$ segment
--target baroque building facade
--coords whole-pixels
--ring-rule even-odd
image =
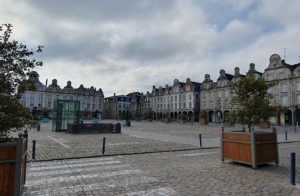
[[[233,108],[231,103],[232,95],[231,88],[232,84],[238,80],[239,78],[244,77],[249,74],[254,74],[255,77],[260,78],[263,74],[255,70],[255,64],[251,63],[249,66],[249,70],[246,75],[240,74],[240,69],[237,67],[234,68],[234,74],[230,74],[226,73],[224,69],[220,69],[220,74],[216,82],[210,79],[210,75],[205,73],[205,78],[201,85],[201,103],[200,110],[202,111],[204,110],[208,112],[208,118],[209,122],[216,122],[220,123],[226,121],[227,118],[230,112]]]
[[[272,95],[272,106],[281,106],[285,108],[285,110],[280,112],[274,117],[270,119],[272,124],[283,125],[295,125],[300,123],[300,63],[292,65],[288,64],[277,54],[272,54],[269,60],[269,64],[263,73],[256,71],[255,64],[251,63],[249,66],[249,71],[244,75],[240,74],[238,66],[234,70],[234,74],[227,74],[224,70],[220,70],[220,75],[216,82],[212,81],[207,73],[201,85],[201,105],[200,110],[206,110],[209,114],[209,122],[222,122],[226,121],[226,117],[232,109],[231,100],[232,96],[231,89],[232,84],[240,77],[244,77],[249,74],[254,74],[258,78],[263,78],[267,81],[272,83],[274,85],[268,90]]]
[[[278,54],[271,55],[268,67],[265,70],[263,74],[263,78],[268,81],[273,83],[274,85],[269,89],[269,93],[273,94],[274,100],[274,105],[280,105],[286,108],[286,111],[277,116],[273,120],[273,122],[279,124],[291,124],[295,125],[300,123],[300,67],[300,63],[292,65],[288,64],[283,60],[281,58]]]
[[[146,111],[152,111],[154,119],[166,118],[177,119],[181,113],[187,115],[189,119],[198,120],[200,111],[208,111],[208,118],[209,122],[222,123],[226,120],[228,115],[233,109],[231,102],[232,97],[231,86],[235,82],[241,77],[245,77],[249,74],[253,74],[258,78],[263,78],[267,81],[272,83],[273,85],[268,91],[272,94],[273,98],[272,106],[282,106],[286,109],[277,114],[278,115],[270,119],[272,124],[283,125],[292,125],[300,124],[300,63],[291,65],[286,63],[278,54],[272,54],[269,60],[269,64],[264,72],[260,72],[255,69],[255,63],[250,63],[248,72],[245,75],[240,73],[239,67],[235,67],[232,74],[227,73],[224,69],[220,69],[219,76],[215,82],[211,79],[209,74],[205,74],[204,79],[202,83],[192,82],[188,78],[185,83],[183,82],[179,82],[176,78],[172,86],[165,85],[165,88],[161,87],[157,88],[153,86],[152,91],[145,94],[142,109],[146,115]]]
[[[120,119],[124,117],[126,114],[126,116],[131,115],[131,99],[133,99],[129,96],[123,95],[118,95],[114,94],[114,95],[110,97],[106,97],[104,100],[104,110],[103,117],[109,119]]]
[[[164,88],[160,86],[159,88],[153,87],[151,92],[147,92],[144,98],[144,106],[142,109],[145,117],[150,110],[153,114],[153,119],[157,120],[163,118],[169,118],[174,120],[179,118],[182,114],[186,116],[188,120],[198,120],[199,115],[200,103],[200,83],[191,81],[188,77],[185,82],[181,82],[176,78],[172,86],[167,85],[166,84]]]
[[[51,114],[55,107],[56,100],[69,100],[80,101],[80,109],[85,115],[90,117],[93,114],[91,113],[96,111],[101,114],[103,113],[104,103],[104,95],[101,88],[97,90],[95,87],[86,88],[82,85],[79,86],[79,88],[73,88],[70,81],[68,81],[66,87],[62,88],[57,84],[57,80],[53,79],[51,84],[49,86],[45,85],[39,81],[39,77],[33,79],[35,83],[36,89],[35,91],[25,91],[20,99],[20,103],[27,108],[31,110],[35,110],[39,113],[46,110]]]

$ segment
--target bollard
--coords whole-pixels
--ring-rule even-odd
[[[296,159],[295,154],[295,152],[292,152],[290,155],[291,164],[290,169],[291,172],[290,177],[291,175],[290,180],[291,185],[295,185],[296,184],[295,181],[295,169],[296,171],[295,164],[295,157]]]
[[[285,139],[287,142],[287,130],[285,130]]]
[[[104,136],[103,141],[102,145],[103,143],[102,149],[102,153],[104,156],[105,152],[105,148],[106,138]]]
[[[40,131],[40,123],[38,123],[37,127],[37,131]]]
[[[202,137],[200,133],[199,136],[200,148],[202,148]]]
[[[33,142],[32,151],[32,159],[35,159],[36,143],[36,140],[31,141]]]

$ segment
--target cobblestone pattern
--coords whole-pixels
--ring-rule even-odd
[[[289,156],[290,152],[300,153],[300,143],[286,143],[280,145],[280,162],[278,166],[272,164],[261,166],[254,170],[249,166],[233,163],[229,161],[221,162],[219,154],[219,149],[203,149],[188,151],[156,153],[137,155],[124,155],[120,156],[61,160],[38,162],[30,162],[28,165],[28,171],[26,185],[23,195],[126,195],[156,195],[204,195],[280,195],[284,196],[288,195],[295,196],[300,195],[300,187],[289,185]],[[300,172],[297,170],[297,182],[300,183]],[[300,161],[297,159],[297,168],[298,170]]]
[[[183,124],[140,121],[140,122],[133,121],[130,127],[122,127],[122,134],[71,134],[63,132],[55,132],[51,131],[51,123],[42,123],[40,132],[33,128],[29,132],[29,149],[28,160],[31,160],[32,156],[32,141],[36,139],[36,153],[35,160],[47,160],[69,158],[98,156],[102,156],[103,137],[106,137],[106,142],[105,155],[128,154],[136,153],[155,152],[180,150],[195,149],[199,148],[200,144],[199,138],[199,134],[201,134],[203,147],[220,147],[220,131],[221,129],[218,124],[211,124],[207,126],[201,126],[197,123],[191,124],[192,123]],[[300,129],[295,131],[294,127],[277,127],[278,131],[278,140],[282,142],[299,141],[300,141]],[[225,130],[238,130],[242,128],[241,126],[237,126],[233,127],[225,127]],[[285,141],[285,130],[288,130],[288,140]],[[102,122],[112,123],[116,123],[117,121],[106,120]]]

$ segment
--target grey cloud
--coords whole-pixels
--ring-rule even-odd
[[[78,0],[58,0],[46,1],[34,0],[32,4],[38,9],[41,9],[47,14],[57,18],[65,17],[66,18],[72,18],[76,20],[84,21],[89,22],[89,21],[116,20],[120,21],[121,20],[136,19],[147,18],[159,13],[173,5],[173,1],[169,0],[160,1],[142,0],[144,1],[138,0],[90,0],[86,1]]]

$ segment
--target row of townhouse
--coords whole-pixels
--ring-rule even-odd
[[[193,82],[188,78],[184,84],[175,78],[173,86],[168,86],[156,88],[154,85],[151,93],[147,92],[144,98],[143,107],[144,114],[148,111],[153,111],[153,117],[156,119],[168,117],[176,120],[180,114],[185,114],[188,118],[188,119],[197,121],[199,118],[199,112],[204,110],[208,112],[208,120],[211,122],[223,122],[227,115],[232,111],[231,98],[232,98],[231,89],[232,84],[241,77],[244,77],[249,74],[253,74],[257,77],[263,78],[267,81],[271,82],[274,84],[269,90],[273,97],[273,106],[282,106],[286,108],[286,110],[280,113],[275,117],[271,119],[271,123],[282,124],[297,124],[300,120],[300,63],[292,65],[288,64],[277,54],[272,54],[269,60],[269,64],[263,72],[256,71],[254,62],[250,64],[248,72],[244,75],[240,73],[240,69],[237,67],[234,68],[234,74],[228,74],[222,69],[220,70],[220,74],[216,82],[211,79],[209,74],[205,74],[205,77],[202,83]]]
[[[160,86],[159,88],[153,87],[151,92],[147,92],[142,102],[144,106],[142,108],[145,113],[152,111],[154,115],[150,118],[157,119],[165,118],[178,119],[182,113],[189,119],[198,119],[200,107],[200,83],[194,82],[187,78],[185,83],[181,82],[177,79],[175,79],[173,85],[171,86],[166,85],[164,88]]]
[[[104,118],[115,119],[120,119],[131,118],[141,120],[139,119],[144,119],[143,113],[144,114],[142,106],[143,104],[143,93],[137,92],[133,92],[126,95],[118,95],[114,94],[114,95],[110,97],[106,97],[104,100],[104,110],[103,114]]]
[[[287,109],[271,119],[271,123],[282,124],[295,124],[300,122],[300,63],[292,65],[288,64],[277,54],[273,54],[270,58],[269,64],[263,72],[256,71],[255,64],[251,63],[248,71],[245,75],[241,74],[239,68],[235,66],[233,74],[228,74],[221,68],[220,74],[216,81],[212,81],[209,74],[206,74],[202,83],[191,81],[188,77],[184,83],[175,78],[173,86],[157,87],[153,86],[151,92],[144,93],[135,92],[124,95],[115,95],[105,98],[101,89],[97,90],[93,87],[89,88],[85,88],[81,84],[79,88],[72,88],[70,80],[64,88],[60,88],[56,79],[52,80],[52,84],[48,86],[41,83],[38,78],[34,78],[36,84],[37,90],[32,92],[27,90],[23,95],[20,101],[25,107],[32,109],[34,108],[40,111],[45,109],[52,111],[54,108],[54,104],[58,99],[69,100],[76,100],[80,101],[80,110],[88,112],[90,114],[95,111],[100,112],[103,118],[112,118],[119,119],[125,114],[129,114],[133,117],[141,119],[149,118],[149,113],[152,115],[151,118],[156,119],[166,118],[177,119],[182,115],[186,116],[188,120],[195,121],[199,121],[199,115],[201,111],[208,111],[208,120],[211,122],[223,122],[227,115],[232,111],[231,100],[232,96],[231,91],[232,84],[241,77],[244,77],[250,73],[262,78],[274,84],[268,91],[274,96],[273,105],[278,105],[283,106]]]
[[[51,84],[48,86],[46,81],[46,85],[40,82],[38,77],[34,78],[31,78],[35,81],[36,91],[25,91],[22,95],[20,101],[22,105],[31,110],[36,110],[37,113],[42,114],[45,110],[50,116],[55,108],[56,100],[65,100],[80,101],[80,109],[86,116],[90,117],[92,114],[92,112],[98,111],[99,113],[103,113],[104,103],[104,95],[101,88],[97,90],[95,87],[86,88],[82,85],[79,86],[79,88],[73,88],[70,81],[68,81],[66,87],[62,88],[57,84],[57,80],[53,79]]]

